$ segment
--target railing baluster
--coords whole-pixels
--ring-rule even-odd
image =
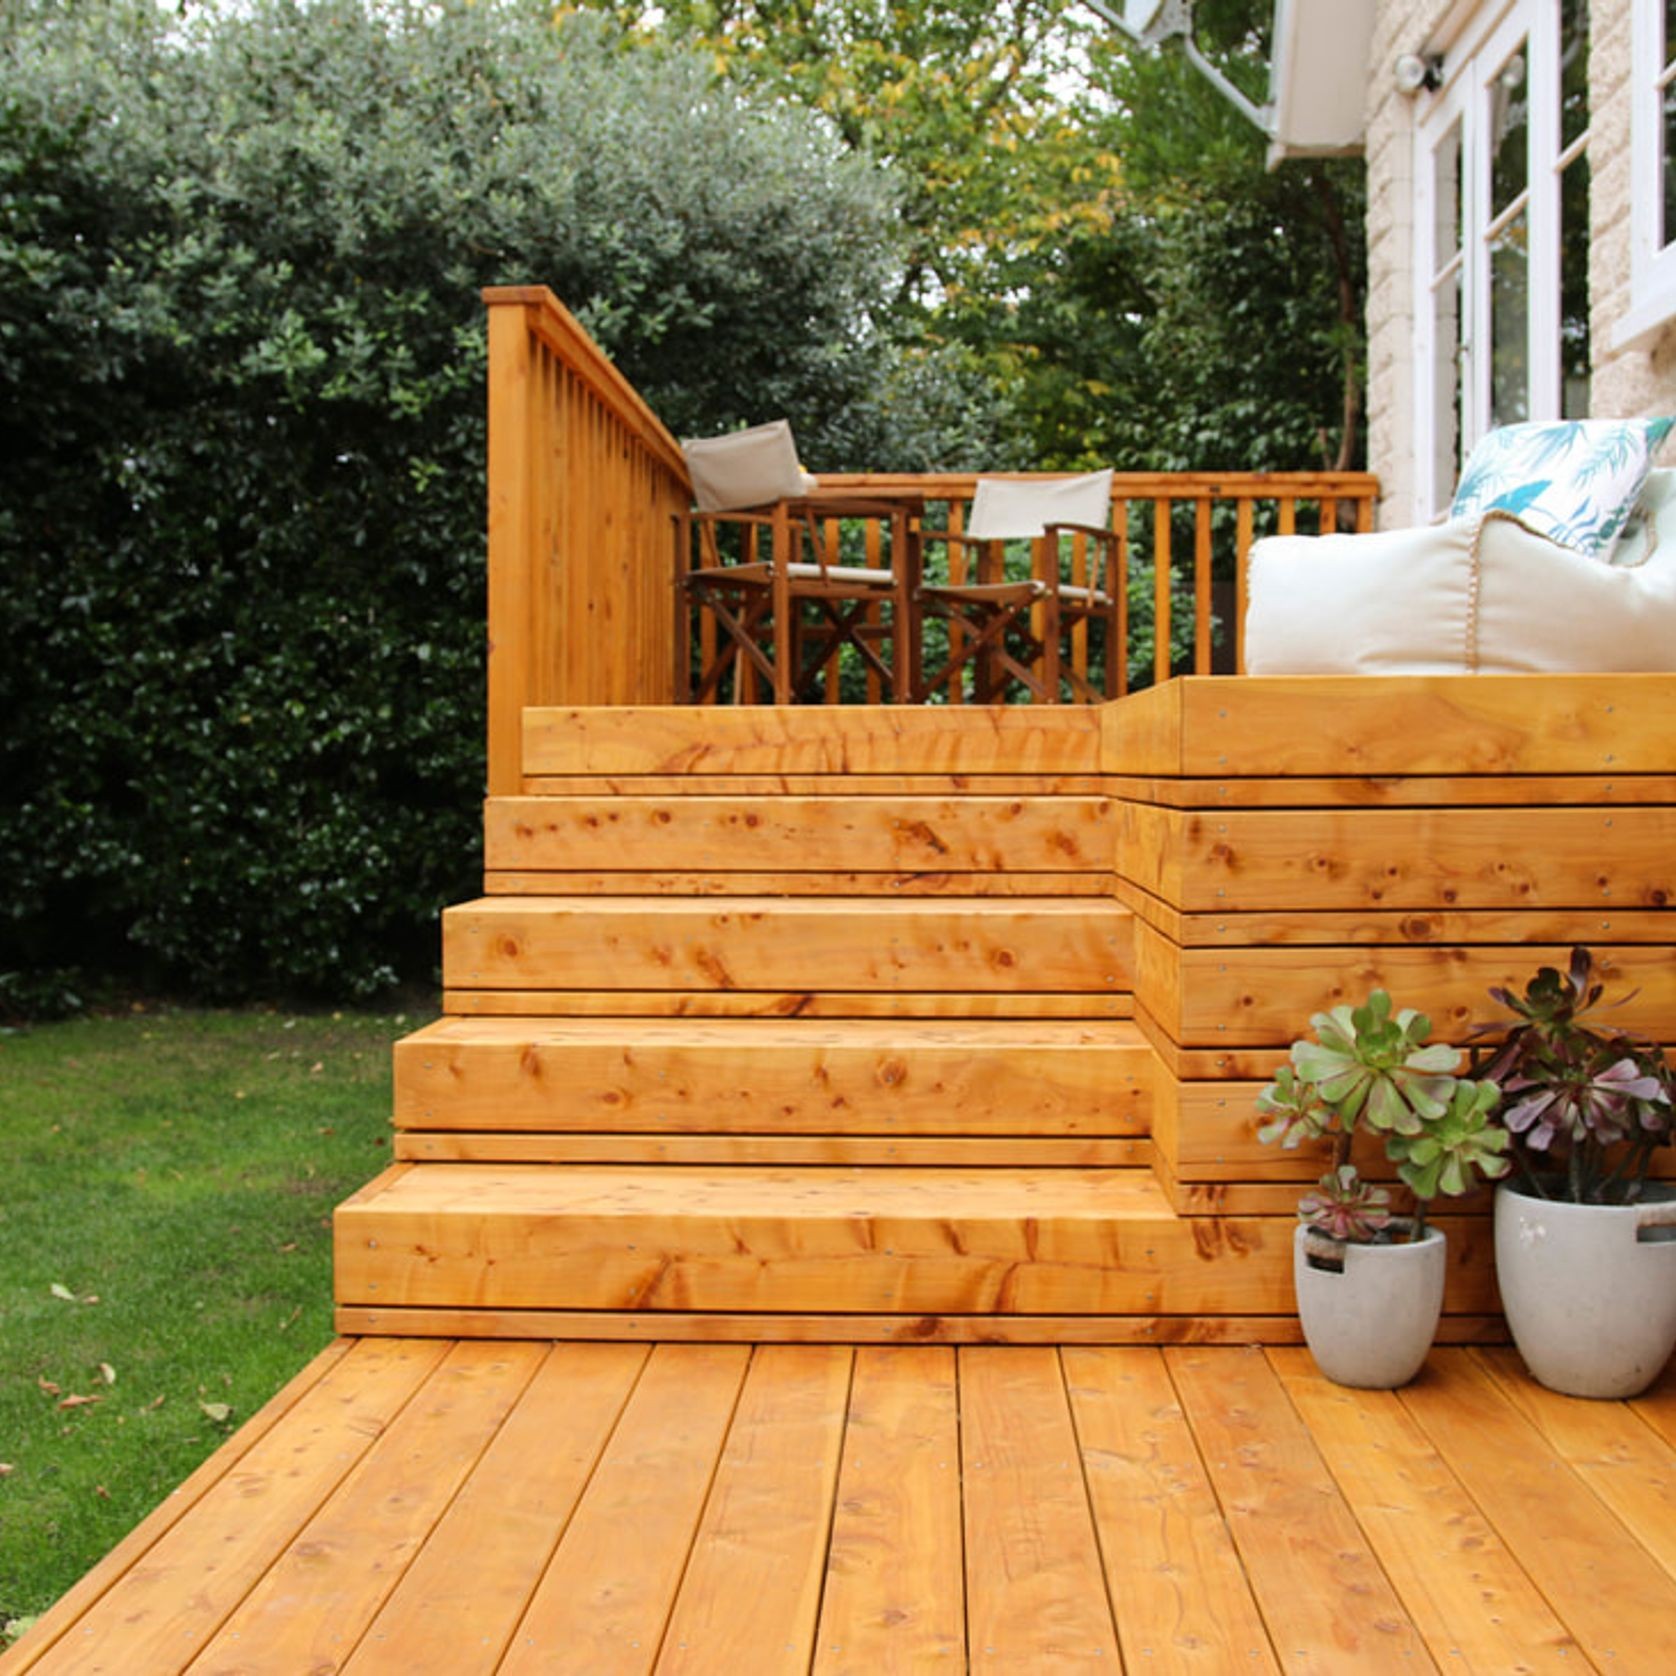
[[[1254,504],[1249,497],[1242,496],[1238,501],[1236,519],[1236,617],[1234,638],[1236,674],[1245,674],[1244,625],[1248,600],[1248,557],[1253,538]]]
[[[1108,676],[1107,690],[1122,696],[1128,692],[1129,683],[1128,660],[1129,631],[1128,564],[1129,545],[1128,541],[1129,507],[1126,498],[1116,498],[1113,510],[1113,526],[1116,537],[1111,574],[1107,580],[1108,586],[1116,589],[1116,646],[1107,646],[1105,654],[1108,660],[1116,658],[1118,665],[1115,690]]]
[[[1194,668],[1196,674],[1212,673],[1212,595],[1211,502],[1207,497],[1195,500],[1195,645]]]
[[[1154,681],[1161,683],[1169,679],[1172,671],[1172,576],[1171,549],[1173,500],[1157,498],[1153,500],[1154,522]]]

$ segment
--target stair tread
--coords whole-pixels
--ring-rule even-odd
[[[987,1050],[1025,1046],[1057,1047],[1083,1045],[1143,1049],[1148,1045],[1139,1027],[1127,1021],[998,1019],[967,1020],[874,1018],[846,1020],[757,1017],[603,1017],[453,1016],[439,1019],[403,1039],[409,1043],[447,1045],[664,1045],[738,1047],[876,1047],[883,1049],[956,1047]]]
[[[667,918],[699,916],[724,920],[772,914],[812,918],[843,918],[857,916],[944,917],[955,911],[987,918],[1060,918],[1086,921],[1095,913],[1114,920],[1128,920],[1132,912],[1114,900],[942,895],[910,898],[862,897],[705,896],[701,897],[565,895],[486,895],[445,908],[445,915],[527,915],[533,912],[584,912],[588,914]]]
[[[906,1218],[947,1222],[974,1219],[1178,1220],[1149,1168],[965,1167],[520,1165],[427,1163],[393,1167],[349,1203],[357,1213],[465,1215],[630,1215],[680,1219],[767,1216],[783,1219]]]

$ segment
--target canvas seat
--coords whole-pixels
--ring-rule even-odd
[[[1092,701],[1116,695],[1119,651],[1116,635],[1120,541],[1111,528],[1111,469],[1071,478],[1044,480],[979,479],[964,530],[926,533],[925,540],[947,543],[949,581],[921,584],[915,598],[922,617],[938,617],[949,626],[949,654],[939,670],[922,678],[917,690],[922,701],[945,687],[953,697],[971,666],[973,698],[979,702],[1000,701],[1015,680],[1041,702],[1059,702],[1065,685],[1074,699]],[[1083,656],[1061,657],[1065,632],[1097,622],[1105,624],[1105,680],[1102,692],[1090,681]],[[1030,576],[1006,578],[1004,543],[1029,540],[1033,549]],[[1084,582],[1064,573],[1080,559],[1087,565]]]

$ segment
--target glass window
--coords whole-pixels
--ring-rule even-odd
[[[1615,348],[1649,348],[1676,316],[1676,0],[1632,0],[1631,23],[1630,300],[1628,309],[1612,322],[1611,341]]]

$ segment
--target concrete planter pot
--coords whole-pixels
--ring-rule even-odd
[[[1388,1389],[1406,1384],[1419,1371],[1433,1342],[1442,1306],[1447,1250],[1444,1234],[1429,1227],[1419,1242],[1387,1245],[1338,1244],[1299,1226],[1294,1237],[1294,1282],[1300,1318],[1307,1344],[1320,1370],[1336,1383],[1359,1388]],[[1332,1258],[1341,1261],[1341,1269],[1326,1266]]]
[[[1504,1185],[1497,1190],[1495,1212],[1497,1280],[1512,1336],[1533,1377],[1553,1390],[1579,1397],[1614,1399],[1635,1396],[1653,1383],[1676,1345],[1676,1188],[1649,1183],[1642,1202],[1634,1205],[1583,1205],[1543,1199]]]

